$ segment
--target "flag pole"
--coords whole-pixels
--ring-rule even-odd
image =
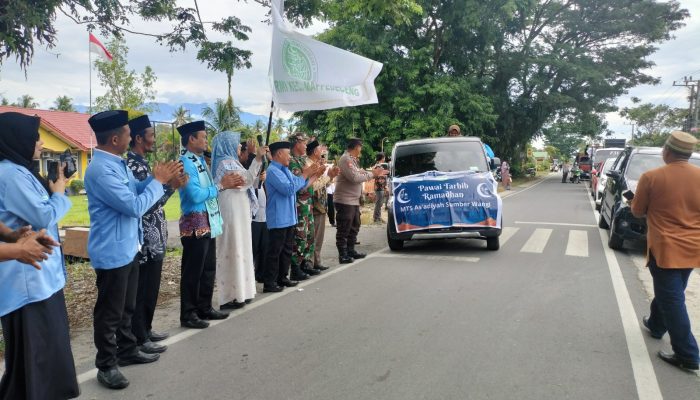
[[[269,115],[266,137],[266,139],[264,145],[269,145],[270,143],[271,128],[273,115],[274,105],[274,98],[271,102],[271,107]],[[259,178],[265,170],[265,166],[264,159],[266,158],[263,158],[263,164],[260,169],[259,176],[258,174]],[[262,186],[262,181],[259,181],[258,188],[259,190]],[[264,144],[260,144],[258,145],[262,145]]]
[[[92,114],[92,94],[91,85],[92,67],[91,56],[90,41],[88,42],[89,46],[88,52],[89,56],[89,113]]]

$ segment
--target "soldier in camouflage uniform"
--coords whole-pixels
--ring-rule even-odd
[[[314,194],[312,185],[298,191],[296,197],[297,216],[298,220],[295,231],[294,243],[292,256],[291,275],[291,280],[303,280],[308,279],[309,275],[319,275],[321,271],[313,268],[314,243],[313,193]],[[305,165],[309,162],[306,153],[307,137],[302,133],[296,133],[290,137],[292,158],[289,168],[294,175],[300,176]]]

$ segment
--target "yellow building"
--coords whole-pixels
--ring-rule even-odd
[[[40,163],[41,173],[46,175],[48,161],[59,161],[60,154],[68,150],[76,159],[77,173],[70,179],[84,179],[84,174],[90,159],[91,149],[96,145],[93,133],[88,122],[90,115],[82,113],[22,108],[11,106],[0,106],[0,113],[7,112],[16,112],[41,118],[39,131],[41,139],[44,143]]]

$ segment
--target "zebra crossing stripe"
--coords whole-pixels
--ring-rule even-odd
[[[529,253],[543,253],[543,252],[552,233],[553,229],[537,228],[533,233],[525,244],[519,251]]]
[[[569,233],[566,251],[565,254],[568,256],[585,257],[589,257],[588,246],[588,236],[586,231],[580,230],[570,230]]]
[[[503,245],[511,238],[517,233],[520,228],[510,227],[504,227],[501,234],[499,239],[500,245]]]

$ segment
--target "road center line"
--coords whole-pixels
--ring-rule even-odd
[[[566,226],[572,227],[576,227],[597,228],[597,225],[585,224],[566,223],[548,222],[538,222],[520,221],[516,221],[513,223],[517,224],[538,225]]]
[[[232,321],[238,316],[255,309],[268,303],[295,292],[307,286],[316,284],[321,280],[350,268],[355,267],[367,260],[373,257],[376,253],[380,253],[388,250],[388,246],[369,254],[365,259],[356,260],[352,263],[337,266],[327,271],[315,278],[301,282],[294,288],[287,288],[282,292],[266,295],[241,309],[231,313],[229,318],[222,320],[211,320],[209,328],[203,329],[186,329],[159,343],[169,346],[201,333],[205,332],[215,326]],[[82,384],[91,380],[96,379],[97,367],[77,375],[78,383]]]
[[[656,375],[642,333],[639,322],[614,251],[607,246],[607,232],[599,228],[600,237],[612,282],[623,326],[639,400],[659,400],[663,399]],[[596,218],[595,204],[586,190],[586,194],[592,209],[594,218]]]

